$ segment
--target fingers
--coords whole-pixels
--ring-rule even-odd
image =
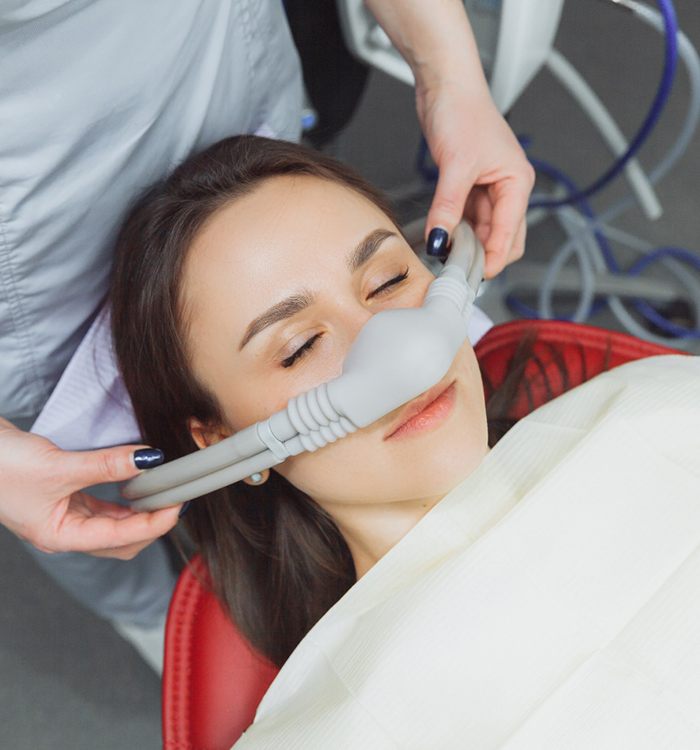
[[[171,530],[177,524],[180,505],[151,512],[135,512],[118,505],[97,500],[81,493],[81,501],[73,500],[57,526],[43,534],[38,546],[47,551],[77,551],[100,555],[122,557],[125,552],[135,554],[156,539]]]
[[[507,178],[489,187],[489,192],[493,206],[491,216],[489,235],[484,244],[486,253],[484,276],[489,279],[501,272],[506,264],[523,256],[525,236],[525,214],[531,187],[525,179]]]
[[[505,266],[523,256],[526,232],[525,215],[534,178],[529,167],[522,170],[522,174],[505,177],[489,185],[477,185],[471,188],[469,176],[465,177],[464,166],[452,161],[447,168],[441,169],[440,177],[426,224],[426,237],[434,227],[442,227],[451,234],[464,213],[468,217],[486,252],[484,278],[492,278],[502,271]]]
[[[507,263],[515,262],[516,261],[523,257],[525,251],[525,247],[527,231],[527,221],[525,217],[523,217],[514,241],[510,257],[508,258]]]
[[[155,541],[154,539],[126,546],[93,550],[85,553],[92,556],[102,558],[111,558],[123,560],[131,560],[144,549]]]
[[[149,463],[152,467],[163,461],[163,453],[155,449],[144,449],[138,446],[118,446],[93,451],[71,452],[60,452],[60,470],[59,475],[65,488],[70,492],[97,484],[127,480],[138,474],[140,470],[135,463],[135,454],[140,458],[142,454],[146,454],[146,458],[152,457]]]
[[[128,545],[124,547],[100,550],[89,553],[96,557],[107,558],[111,558],[123,560],[130,560],[156,540],[149,540],[149,541],[133,545]]]
[[[475,177],[471,176],[469,165],[462,160],[443,158],[440,164],[439,176],[434,196],[427,218],[425,230],[427,238],[431,230],[436,227],[440,227],[446,230],[450,236],[461,219],[463,215],[468,195],[472,187]]]
[[[475,186],[468,197],[465,215],[472,228],[480,241],[485,245],[490,234],[491,228],[492,204],[486,188],[481,186]]]

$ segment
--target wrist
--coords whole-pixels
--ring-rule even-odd
[[[457,89],[468,96],[476,98],[485,97],[490,97],[490,90],[479,57],[471,54],[466,50],[439,49],[430,54],[423,56],[417,55],[409,62],[415,78],[416,91],[418,95],[430,92],[437,92],[443,89]]]
[[[465,78],[455,65],[451,68],[443,69],[433,69],[423,72],[420,76],[415,74],[415,87],[417,100],[434,100],[446,96],[457,96],[475,104],[493,103],[488,84],[484,79],[480,81]]]
[[[365,0],[366,4],[411,68],[419,91],[431,90],[439,87],[446,81],[459,82],[463,89],[473,90],[475,95],[488,90],[477,47],[462,0],[432,0],[428,3],[423,0]]]
[[[461,113],[460,116],[465,116],[471,113],[471,118],[477,118],[484,114],[496,109],[488,87],[485,83],[481,86],[470,85],[458,76],[448,73],[434,77],[428,81],[416,79],[416,106],[419,119],[426,135],[425,128],[431,129],[429,124],[437,111],[449,113]]]

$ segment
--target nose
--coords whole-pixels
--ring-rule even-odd
[[[376,310],[371,310],[358,301],[346,313],[343,319],[341,326],[343,333],[342,340],[343,352],[344,356],[357,337],[360,331],[368,321],[375,314]]]
[[[380,306],[372,305],[355,298],[342,312],[339,321],[339,329],[343,332],[341,338],[343,359],[357,337],[360,331],[373,316],[382,310],[386,310],[388,306]],[[435,277],[427,277],[424,284],[414,284],[408,292],[402,295],[400,304],[390,305],[390,307],[405,308],[418,308],[422,306],[430,283]]]

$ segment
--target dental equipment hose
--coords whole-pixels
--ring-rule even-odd
[[[679,29],[677,33],[678,52],[686,70],[690,86],[687,113],[679,134],[673,141],[671,148],[649,173],[649,180],[653,186],[666,176],[688,149],[700,120],[700,58],[695,48],[687,36]],[[633,0],[626,0],[625,5],[642,21],[660,33],[664,33],[664,21],[660,14],[652,8]],[[598,218],[601,223],[607,222],[618,216],[627,208],[632,205],[633,198],[627,197],[622,199]]]
[[[620,174],[629,160],[636,154],[647,139],[657,123],[669,97],[675,76],[678,55],[677,36],[678,29],[675,9],[671,0],[656,0],[663,22],[665,33],[664,67],[661,80],[649,111],[642,125],[632,140],[626,152],[602,175],[590,185],[575,194],[559,200],[542,199],[531,202],[530,208],[553,208],[564,205],[571,205],[594,194],[608,184]],[[622,7],[628,7],[626,0],[614,0]]]
[[[684,65],[689,81],[689,95],[686,115],[679,133],[674,139],[669,150],[649,172],[648,181],[654,186],[667,175],[689,148],[700,121],[700,57],[687,35],[677,28],[676,35],[677,48],[680,58]],[[644,4],[633,0],[625,0],[623,7],[630,10],[641,21],[659,33],[665,33],[664,19],[659,12]],[[617,202],[598,217],[596,221],[598,227],[616,218],[634,204],[634,198],[628,195]],[[556,201],[562,205],[576,204],[579,208],[582,201],[581,197],[585,191],[577,189]],[[550,207],[550,196],[536,196],[529,208]],[[540,215],[543,219],[546,213],[543,209]],[[533,219],[537,212],[533,211]]]
[[[578,203],[578,212],[565,207],[556,210],[556,215],[569,237],[553,257],[539,288],[539,309],[537,313],[521,303],[510,295],[507,300],[522,316],[549,319],[555,317],[551,304],[558,274],[574,252],[579,260],[581,275],[580,279],[581,289],[579,307],[571,320],[583,322],[598,309],[599,302],[591,308],[592,296],[595,292],[596,276],[612,269],[615,274],[634,275],[653,262],[661,261],[686,292],[694,310],[694,318],[700,321],[700,281],[686,269],[688,265],[700,272],[700,257],[690,252],[675,248],[659,250],[649,243],[609,225],[601,225],[586,200]],[[643,316],[677,339],[672,342],[677,348],[693,350],[700,333],[669,323],[651,307],[639,311],[639,306],[647,304],[640,300],[633,300],[633,304]],[[619,295],[614,293],[606,293],[606,301],[614,315],[631,334],[641,339],[664,345],[669,345],[669,339],[653,334],[636,321],[626,309]],[[644,256],[625,272],[618,267],[608,240],[613,239]],[[537,168],[563,184],[569,192],[576,188],[567,176],[549,165],[535,161]],[[593,263],[593,277],[588,270],[589,262]],[[685,262],[685,268],[679,261]]]
[[[425,392],[444,377],[467,336],[467,325],[483,274],[484,250],[472,231],[464,221],[455,230],[449,255],[441,272],[431,284],[421,307],[384,310],[372,316],[362,328],[344,360],[342,375],[291,399],[286,408],[216,444],[145,472],[125,484],[123,494],[136,510],[151,510],[177,504],[224,487],[305,451],[312,452],[372,423]]]
[[[557,274],[575,251],[582,273],[585,269],[583,256],[588,254],[594,265],[596,274],[610,271],[628,276],[633,275],[655,262],[660,262],[686,291],[697,323],[700,319],[700,284],[692,271],[688,273],[687,265],[698,271],[697,254],[677,248],[658,248],[617,229],[608,223],[634,204],[633,196],[626,196],[597,217],[584,199],[578,199],[574,204],[581,217],[569,211],[567,217],[559,217],[557,208],[557,216],[570,238],[556,253],[539,290],[539,315],[512,295],[508,295],[507,304],[526,317],[554,317],[551,302],[557,283]],[[677,49],[688,75],[690,87],[686,114],[678,136],[667,152],[649,173],[649,182],[654,185],[667,174],[687,150],[700,120],[700,59],[690,40],[681,30],[677,30]],[[695,350],[700,331],[680,326],[667,319],[642,299],[631,301],[639,314],[662,331],[666,336],[657,336],[636,321],[626,309],[619,294],[606,292],[606,302],[622,326],[637,337],[657,343],[672,344],[682,349]],[[578,309],[572,319],[580,323],[599,310],[603,303],[597,302],[591,306],[591,293],[595,293],[596,282],[585,272],[581,277],[582,292]],[[637,18],[661,34],[666,32],[664,19],[658,11],[635,0],[625,0],[620,4],[634,13]],[[568,177],[551,166],[533,159],[533,165],[566,188],[560,203],[569,203],[582,193]],[[616,240],[644,257],[625,271],[616,262],[608,238]],[[544,217],[544,209],[531,214],[533,220]],[[549,200],[552,196],[542,196],[542,200]]]

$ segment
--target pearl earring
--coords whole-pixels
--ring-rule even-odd
[[[251,483],[254,484],[261,484],[263,481],[263,477],[262,473],[258,472],[252,474],[249,478]]]

